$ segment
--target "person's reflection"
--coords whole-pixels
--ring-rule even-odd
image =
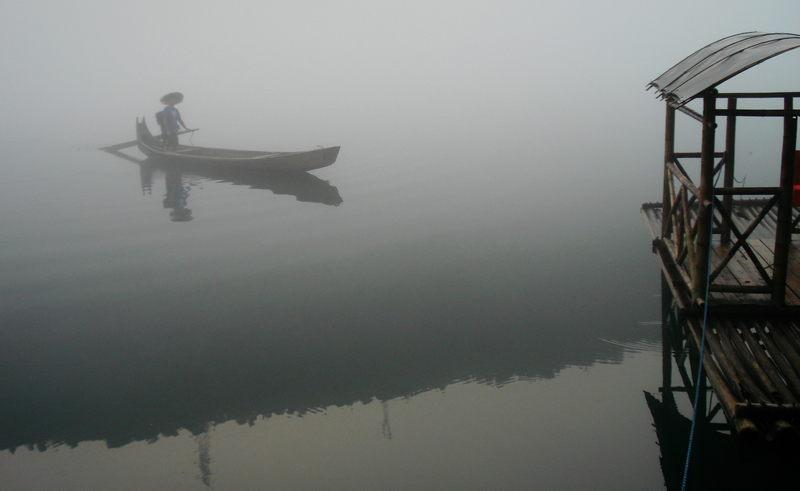
[[[192,220],[191,211],[186,206],[189,193],[187,188],[183,187],[181,172],[169,169],[166,173],[166,194],[163,202],[164,208],[172,209],[169,214],[172,222],[184,222]]]
[[[152,182],[153,170],[152,166],[140,164],[140,175],[142,191],[143,196],[152,194]]]

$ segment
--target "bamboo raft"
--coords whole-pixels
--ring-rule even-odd
[[[717,85],[764,61],[800,46],[800,34],[746,32],[723,38],[691,54],[649,84],[666,103],[662,203],[643,205],[642,212],[677,312],[694,365],[702,361],[703,370],[734,433],[746,440],[800,440],[800,333],[797,322],[800,316],[800,153],[797,143],[800,92],[720,93]],[[775,165],[781,170],[774,186],[737,186],[737,122],[743,117],[751,120],[777,119],[783,123],[779,162],[759,162],[758,166]],[[700,151],[676,151],[676,114],[680,112],[699,123]],[[724,149],[717,149],[718,135],[724,127]],[[701,113],[686,104],[696,100],[703,103]]]
[[[709,319],[706,328],[706,347],[703,358],[703,365],[706,376],[734,432],[743,440],[749,443],[761,442],[800,443],[800,348],[800,324],[789,318],[780,318],[716,316]],[[686,323],[694,348],[700,345],[703,327],[702,319],[690,318]]]
[[[772,305],[765,281],[748,253],[741,246],[714,283],[730,286],[764,286],[765,293],[710,291],[703,364],[706,377],[734,433],[743,440],[752,443],[759,442],[800,443],[800,294],[800,241],[794,239],[791,243],[786,289],[785,305],[782,309]],[[656,246],[656,250],[676,304],[682,315],[693,353],[699,354],[703,331],[703,317],[691,308],[690,292],[683,282],[683,265],[677,265],[665,246]],[[768,272],[773,267],[776,213],[772,210],[757,224],[746,243]],[[763,200],[741,200],[733,203],[733,221],[740,230],[748,229],[755,221],[764,204]],[[641,211],[654,244],[660,240],[657,231],[661,231],[661,204],[644,204]],[[711,269],[716,269],[731,247],[716,240],[711,245]]]

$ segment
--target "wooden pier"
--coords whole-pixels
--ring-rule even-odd
[[[800,35],[746,33],[726,38],[701,49],[651,83],[666,101],[666,120],[662,202],[642,205],[642,213],[672,298],[689,351],[698,359],[703,341],[703,372],[732,430],[744,441],[785,442],[800,445],[800,224],[800,155],[797,151],[797,120],[800,110],[794,108],[800,92],[762,93],[719,93],[714,87],[757,63],[800,46]],[[780,162],[763,162],[780,168],[779,182],[770,187],[735,187],[737,117],[780,118],[784,124]],[[700,152],[675,152],[675,124],[678,111],[700,122]],[[717,125],[724,122],[724,151],[715,150]],[[686,102],[702,98],[702,113],[687,108]],[[690,169],[689,162],[699,162],[699,169]],[[689,176],[699,174],[697,184]]]
[[[756,260],[761,262],[760,268],[755,265],[752,258],[741,247],[733,253],[709,290],[709,308],[703,364],[707,378],[735,433],[747,441],[800,441],[800,243],[796,240],[791,243],[784,305],[775,305],[768,291],[768,281],[774,268],[774,244],[767,236],[774,231],[775,215],[767,215],[747,242]],[[691,307],[691,289],[686,283],[684,266],[677,264],[667,245],[659,240],[654,231],[661,229],[661,205],[645,204],[642,209],[646,225],[654,240],[654,250],[661,260],[662,269],[691,350],[698,356],[703,332],[703,318],[701,306]],[[733,206],[738,226],[745,230],[754,221],[761,203],[737,202]],[[716,241],[712,243],[710,270],[717,270],[732,249],[731,245]],[[752,291],[751,287],[761,288],[760,293]]]

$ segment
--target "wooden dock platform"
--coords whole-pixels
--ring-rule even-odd
[[[659,76],[649,84],[666,103],[661,204],[643,204],[642,211],[655,253],[659,256],[667,290],[672,294],[679,329],[663,329],[681,332],[699,384],[705,385],[705,378],[699,376],[701,367],[734,433],[746,440],[793,441],[800,447],[800,245],[800,152],[797,147],[800,92],[752,92],[720,93],[717,86],[765,60],[800,47],[800,35],[792,34],[748,32],[726,37],[698,50]],[[749,163],[762,169],[769,165],[780,170],[773,185],[746,186],[737,165],[737,154],[753,141],[737,142],[737,126],[740,119],[781,121],[780,149],[780,160]],[[676,151],[676,146],[685,146],[684,134],[676,132],[676,114],[688,115],[692,125],[699,122],[700,151]],[[702,113],[686,105],[693,101],[702,102]],[[769,145],[767,138],[757,138],[757,145]],[[692,400],[696,408],[704,402]],[[724,149],[717,148],[724,141]]]
[[[800,444],[800,240],[794,237],[790,246],[785,305],[778,307],[772,302],[767,281],[774,262],[774,244],[776,216],[774,210],[757,223],[746,242],[750,250],[740,246],[710,286],[703,366],[708,381],[734,433],[744,441]],[[668,243],[662,243],[658,234],[662,229],[661,204],[644,204],[642,213],[675,303],[682,319],[690,350],[698,357],[704,328],[702,310],[692,306],[690,286],[684,280],[688,275],[684,265],[677,264]],[[733,203],[733,220],[739,230],[748,230],[764,207],[764,200],[741,200]],[[719,266],[733,246],[717,240],[711,242],[711,272]],[[763,287],[765,293],[714,291],[713,285]],[[800,211],[794,208],[794,220]],[[766,278],[758,269],[768,272]]]

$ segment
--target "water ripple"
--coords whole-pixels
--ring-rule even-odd
[[[626,352],[639,353],[645,352],[660,353],[662,350],[662,343],[659,341],[640,340],[636,341],[620,341],[602,338],[598,338],[603,342],[624,348]]]

